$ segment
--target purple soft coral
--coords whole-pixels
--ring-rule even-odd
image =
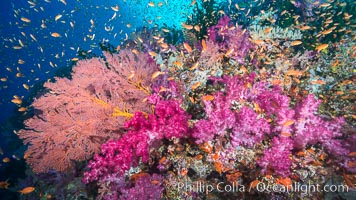
[[[246,146],[251,147],[257,143],[261,142],[264,138],[264,135],[270,133],[270,126],[268,122],[264,119],[259,117],[257,113],[250,108],[249,108],[245,106],[240,109],[240,110],[236,115],[237,123],[234,127],[232,131],[231,138],[231,142],[233,146],[245,145]]]
[[[193,137],[197,138],[196,142],[199,143],[213,139],[215,135],[220,135],[220,136],[225,134],[227,130],[231,129],[236,122],[236,118],[234,112],[230,108],[231,104],[222,93],[216,93],[214,101],[204,101],[205,109],[208,120],[204,119],[200,120],[195,124],[193,133]]]
[[[213,41],[218,43],[221,48],[232,50],[230,56],[235,59],[239,63],[243,63],[244,59],[247,55],[254,47],[249,39],[249,35],[248,31],[244,31],[241,27],[230,26],[230,18],[224,15],[219,21],[217,25],[210,27],[208,31],[209,33],[209,39]]]
[[[271,148],[264,151],[264,156],[257,161],[258,164],[262,167],[263,167],[263,172],[265,172],[266,171],[268,167],[270,167],[274,170],[276,174],[283,176],[288,176],[290,173],[290,168],[292,164],[292,160],[290,158],[291,151],[293,148],[293,143],[291,139],[287,137],[283,137],[279,138],[278,137],[274,137],[272,141],[272,146]]]
[[[231,137],[233,146],[241,145],[252,146],[262,140],[265,134],[269,134],[271,132],[269,123],[264,118],[260,116],[257,110],[253,110],[250,106],[253,106],[259,94],[266,91],[266,84],[260,83],[253,84],[255,76],[255,73],[247,76],[241,77],[236,76],[231,78],[227,76],[222,79],[213,79],[226,84],[225,91],[226,95],[221,92],[214,93],[214,101],[204,101],[207,119],[200,120],[196,123],[194,128],[193,137],[197,138],[196,142],[199,143],[213,139],[215,135],[221,136],[228,132],[232,132]]]
[[[296,148],[304,148],[308,144],[312,145],[320,142],[329,152],[339,156],[346,155],[349,151],[343,147],[340,140],[336,139],[342,136],[341,130],[342,126],[345,122],[343,118],[337,118],[333,120],[328,121],[324,120],[319,116],[314,113],[316,113],[320,103],[320,101],[315,99],[313,95],[308,95],[303,101],[296,106],[295,110],[296,114],[295,118],[296,118],[294,138],[295,142]]]

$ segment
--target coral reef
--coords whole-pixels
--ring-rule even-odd
[[[83,182],[94,191],[89,196],[99,199],[228,199],[258,198],[295,199],[320,198],[326,195],[321,191],[311,194],[295,191],[282,192],[282,189],[289,189],[296,184],[326,184],[335,180],[348,187],[355,187],[356,158],[353,99],[354,95],[354,62],[352,58],[354,45],[347,36],[341,47],[330,44],[315,44],[313,50],[301,41],[293,41],[305,37],[306,25],[296,25],[291,33],[288,28],[263,24],[266,20],[272,23],[280,12],[270,10],[251,23],[255,25],[248,30],[234,24],[228,16],[223,17],[207,30],[208,36],[199,34],[193,39],[174,46],[167,44],[161,32],[156,29],[136,35],[134,41],[127,41],[127,49],[122,49],[116,54],[105,53],[105,59],[94,58],[80,62],[73,68],[72,79],[56,78],[56,82],[48,82],[44,85],[50,91],[33,103],[35,116],[25,122],[27,128],[19,132],[19,137],[30,144],[26,157],[35,172],[46,172],[53,169],[59,172],[74,168],[74,161],[89,161],[87,167],[79,169]],[[276,186],[280,191],[259,191],[259,183]],[[183,24],[186,29],[198,31],[197,24]],[[295,2],[289,4],[298,8],[306,3]],[[242,192],[224,191],[230,186]],[[321,37],[320,41],[326,41],[325,31]],[[248,11],[237,4],[235,9]],[[333,49],[337,57],[329,58]],[[336,102],[327,102],[330,97]],[[344,113],[345,106],[351,109]],[[339,192],[338,198],[346,194]]]

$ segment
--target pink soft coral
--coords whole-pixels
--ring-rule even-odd
[[[265,134],[270,134],[270,126],[268,122],[264,119],[259,117],[257,113],[250,108],[249,108],[245,106],[240,109],[240,110],[236,115],[237,122],[233,128],[231,136],[231,142],[233,146],[237,146],[242,145],[246,146],[251,147],[257,143],[261,142],[264,138]]]
[[[295,118],[295,130],[294,137],[296,148],[304,148],[308,144],[312,145],[320,142],[331,153],[337,155],[346,155],[349,151],[345,149],[338,138],[343,135],[341,131],[342,126],[345,122],[343,118],[336,118],[333,120],[323,120],[320,116],[316,115],[320,102],[320,101],[315,99],[313,95],[308,95],[305,99],[296,106],[295,111],[296,115]]]
[[[229,101],[227,101],[226,97],[220,92],[215,95],[214,101],[204,101],[206,115],[208,119],[202,119],[197,122],[194,127],[193,133],[193,137],[197,138],[196,142],[199,143],[213,139],[215,135],[224,135],[228,130],[232,129],[236,121],[236,117],[233,111],[230,109],[231,105]]]
[[[118,140],[110,141],[102,145],[102,153],[95,155],[94,160],[90,161],[89,165],[90,171],[85,173],[83,181],[86,183],[93,181],[100,181],[113,174],[121,175],[131,167],[136,166],[141,158],[142,162],[147,162],[149,157],[149,148],[155,141],[163,139],[179,138],[189,136],[189,132],[188,121],[190,117],[180,106],[179,102],[172,100],[162,100],[157,97],[155,100],[155,112],[146,118],[142,112],[136,112],[131,120],[125,123],[125,127],[128,129],[128,133]]]
[[[270,149],[266,149],[264,152],[264,156],[257,161],[258,164],[262,167],[263,167],[263,172],[265,172],[266,171],[268,167],[272,168],[276,174],[283,176],[288,176],[290,173],[290,168],[292,164],[292,160],[290,158],[291,152],[293,148],[293,143],[291,139],[286,137],[280,137],[282,138],[274,137],[272,141],[272,146]]]
[[[210,101],[204,101],[206,116],[207,119],[202,119],[196,122],[193,133],[193,137],[197,138],[196,142],[201,143],[205,141],[211,140],[217,135],[221,136],[227,133],[230,134],[233,146],[241,145],[252,146],[262,140],[265,134],[270,134],[271,131],[269,123],[263,117],[259,116],[259,112],[251,108],[257,100],[258,95],[266,91],[266,84],[262,83],[254,83],[255,74],[251,74],[243,77],[236,76],[231,78],[227,76],[221,79],[213,78],[213,80],[224,83],[226,85],[224,95],[221,91],[214,94],[214,100]]]
[[[147,144],[148,137],[146,134],[130,131],[129,133],[124,135],[118,140],[112,140],[107,142],[102,145],[101,150],[101,155],[96,153],[94,160],[90,161],[88,167],[92,170],[84,173],[84,177],[83,181],[86,183],[97,180],[102,179],[111,174],[123,175],[125,171],[138,164],[139,158],[142,158],[143,163],[147,161],[149,157],[148,148],[148,142]]]

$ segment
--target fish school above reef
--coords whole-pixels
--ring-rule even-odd
[[[23,129],[14,131],[27,147],[23,157],[28,165],[27,178],[16,190],[23,194],[20,198],[63,199],[281,199],[353,199],[356,195],[356,107],[355,68],[356,64],[355,21],[350,11],[355,11],[355,3],[344,1],[285,1],[260,2],[230,1],[224,4],[206,0],[191,3],[195,12],[181,24],[181,31],[167,27],[146,27],[134,33],[118,47],[102,42],[103,55],[99,56],[77,56],[69,76],[55,77],[45,82],[40,92],[26,108],[22,106],[24,98],[16,96],[11,100],[25,116]],[[5,179],[0,185],[3,190],[10,190],[13,186]],[[147,7],[164,7],[164,2],[148,2]],[[60,33],[52,32],[52,37],[61,37]],[[63,15],[57,15],[55,20],[60,20]],[[25,22],[30,19],[20,18]]]

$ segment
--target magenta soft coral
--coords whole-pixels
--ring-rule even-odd
[[[231,136],[231,142],[233,146],[237,146],[242,145],[249,147],[251,147],[257,143],[261,142],[264,138],[265,134],[270,134],[270,126],[268,122],[264,119],[259,117],[257,113],[255,111],[248,107],[244,106],[240,110],[236,115],[237,122],[233,128]]]
[[[103,179],[107,176],[111,174],[117,174],[121,176],[131,167],[138,163],[140,156],[143,162],[147,161],[149,157],[147,139],[148,141],[148,135],[141,133],[137,133],[131,130],[129,133],[123,136],[118,140],[112,140],[107,142],[102,145],[102,150],[101,154],[96,154],[93,160],[89,162],[88,168],[92,169],[84,174],[83,182],[87,183]]]
[[[197,143],[201,143],[205,141],[212,140],[215,135],[224,135],[227,131],[233,127],[236,122],[236,118],[234,112],[230,108],[230,101],[227,101],[226,96],[220,92],[216,94],[215,93],[215,97],[214,101],[204,101],[206,115],[207,119],[202,119],[197,122],[194,127],[193,133],[193,137],[195,137]]]
[[[151,141],[156,140],[160,140],[164,138],[169,139],[174,137],[176,138],[180,138],[185,136],[189,136],[189,132],[188,121],[190,117],[180,106],[179,102],[174,100],[160,100],[158,96],[155,100],[149,99],[156,104],[154,114],[149,115],[147,119],[141,114],[136,113],[132,120],[126,123],[126,128],[133,128],[137,131],[142,132],[146,132]]]
[[[293,148],[293,142],[290,138],[286,137],[274,137],[272,141],[272,147],[264,151],[264,156],[257,161],[258,164],[263,168],[262,172],[266,171],[268,167],[272,168],[276,174],[283,176],[288,176],[290,173],[290,168],[292,164],[292,160],[290,158],[291,152]]]
[[[258,83],[254,84],[255,74],[252,74],[241,77],[238,76],[232,77],[227,76],[221,79],[213,79],[226,85],[224,95],[221,91],[214,94],[214,100],[210,101],[204,101],[206,115],[206,119],[202,119],[196,122],[193,133],[193,137],[197,138],[196,142],[200,143],[211,140],[217,135],[223,135],[226,133],[230,133],[233,146],[243,145],[252,146],[262,140],[265,134],[270,134],[271,130],[269,123],[252,108],[259,94],[266,91],[266,84],[262,83]]]
[[[137,166],[140,157],[143,163],[149,159],[149,147],[153,142],[164,138],[169,139],[173,137],[178,138],[189,136],[189,132],[188,121],[190,117],[180,106],[179,102],[172,100],[161,100],[156,98],[155,113],[150,115],[146,118],[143,113],[136,112],[131,120],[125,123],[125,127],[128,129],[128,133],[124,135],[120,139],[108,142],[102,145],[102,149],[101,154],[95,155],[94,160],[90,161],[88,168],[91,170],[85,173],[83,181],[86,183],[93,181],[100,181],[113,174],[123,175],[125,171],[129,170],[133,166]]]
[[[319,142],[331,153],[338,156],[345,156],[349,151],[343,147],[339,138],[343,136],[342,131],[341,133],[342,126],[346,121],[342,118],[336,118],[332,120],[325,120],[320,117],[316,113],[321,102],[320,100],[316,100],[313,95],[308,95],[305,99],[296,106],[295,111],[296,114],[295,119],[295,130],[294,137],[296,148],[304,148],[308,144],[313,145]]]

